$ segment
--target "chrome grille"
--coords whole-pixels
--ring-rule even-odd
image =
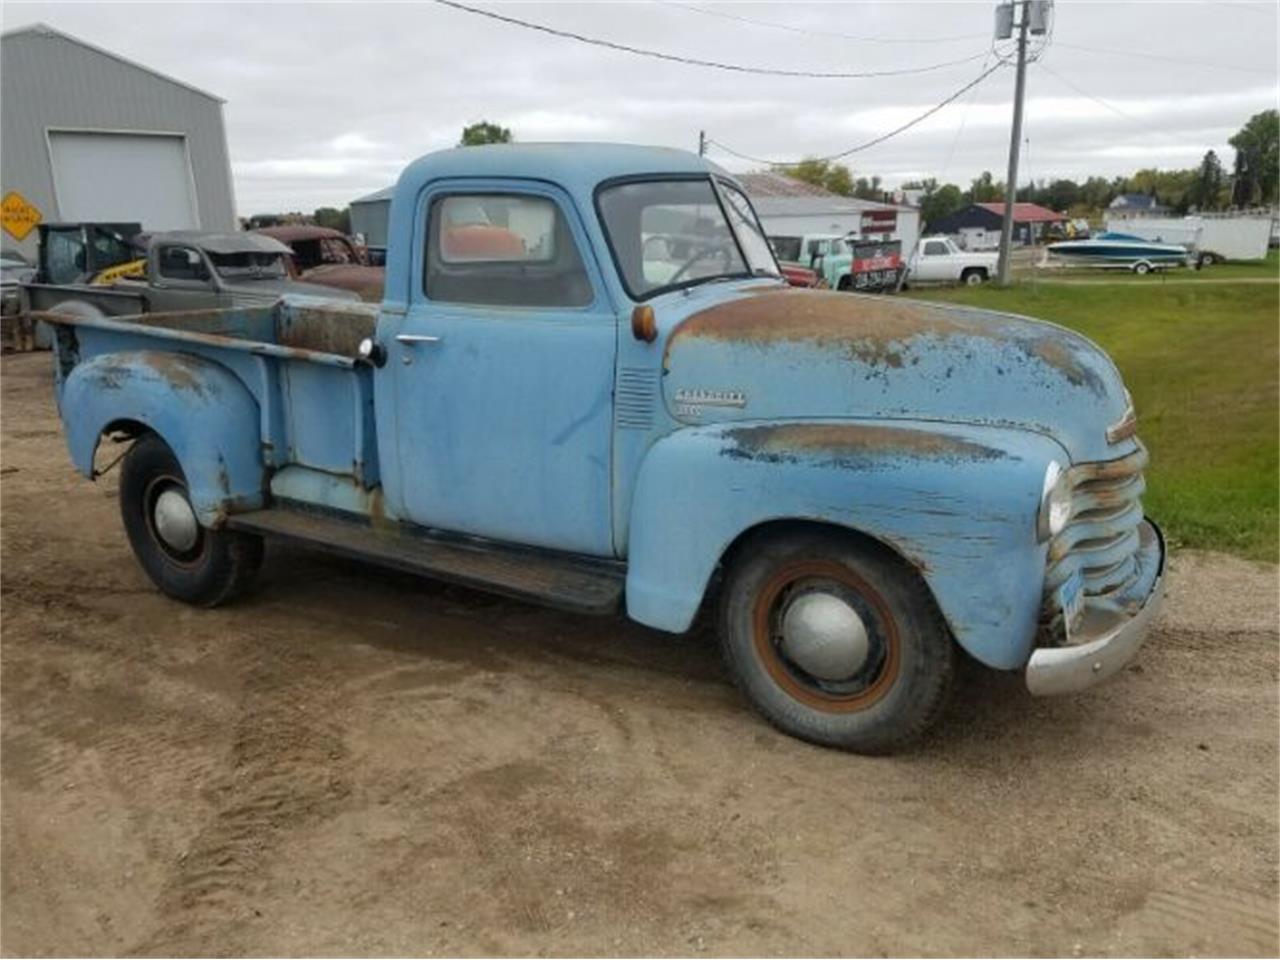
[[[1138,573],[1139,524],[1144,520],[1140,497],[1146,489],[1142,472],[1148,460],[1146,450],[1140,444],[1135,452],[1118,460],[1076,465],[1067,472],[1073,492],[1071,517],[1067,525],[1049,544],[1045,585],[1045,620],[1053,618],[1054,592],[1078,570],[1082,575],[1085,598],[1103,598],[1121,588]]]

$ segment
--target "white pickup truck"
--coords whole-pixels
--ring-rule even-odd
[[[994,277],[997,270],[998,254],[961,251],[949,237],[934,236],[921,239],[909,263],[907,282],[960,282],[970,285],[978,285]]]

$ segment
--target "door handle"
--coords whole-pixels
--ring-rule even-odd
[[[432,344],[440,342],[442,338],[438,336],[426,335],[404,334],[398,334],[395,338],[398,342],[412,345],[420,343],[428,344]]]

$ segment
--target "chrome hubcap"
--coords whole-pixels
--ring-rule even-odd
[[[787,659],[811,676],[821,680],[836,681],[849,678],[859,671],[866,662],[870,647],[866,625],[855,609],[843,599],[828,593],[813,592],[801,595],[788,605],[782,619],[782,638],[779,646]]]
[[[199,525],[193,510],[185,496],[179,490],[170,488],[160,493],[155,502],[153,510],[155,530],[166,546],[180,553],[189,551],[196,545],[199,534]]]

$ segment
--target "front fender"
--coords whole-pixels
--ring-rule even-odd
[[[74,366],[61,384],[59,406],[72,462],[83,475],[94,478],[94,455],[103,432],[119,423],[140,423],[160,435],[176,455],[187,480],[191,501],[200,522],[216,527],[229,511],[263,506],[265,484],[257,403],[243,383],[228,369],[212,361],[184,353],[142,350],[100,354]]]
[[[1031,652],[1040,611],[1046,548],[1036,537],[1036,520],[1045,469],[1050,459],[1067,460],[1061,446],[1041,434],[1007,428],[900,421],[813,420],[722,424],[679,430],[655,444],[642,465],[632,506],[626,609],[633,620],[676,633],[689,628],[723,553],[746,531],[773,521],[810,521],[845,527],[883,542],[914,566],[928,585],[959,644],[979,661],[1003,670],[1022,666]]]

